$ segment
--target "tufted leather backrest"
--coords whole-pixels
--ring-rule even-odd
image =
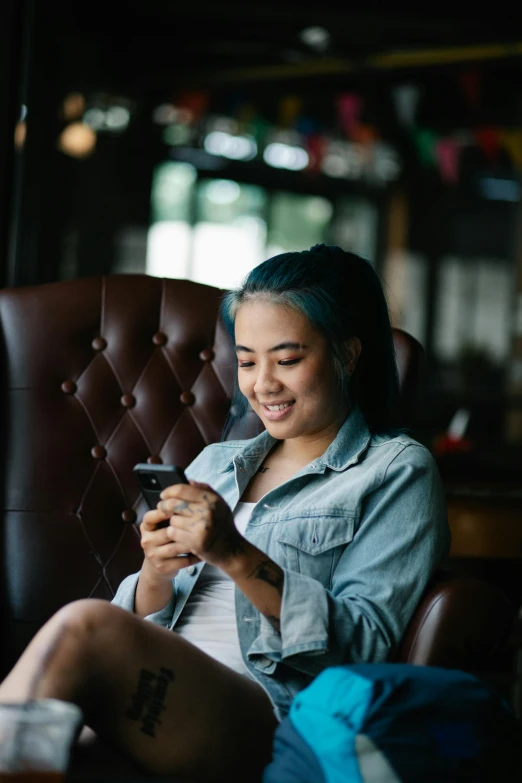
[[[131,470],[136,462],[158,461],[188,464],[205,445],[220,439],[228,405],[234,364],[227,335],[217,321],[220,290],[187,282],[132,275],[77,280],[0,292],[2,478],[2,536],[4,543],[2,571],[2,637],[8,640],[7,660],[12,662],[43,622],[65,602],[88,596],[110,599],[124,576],[140,568],[142,556],[136,522],[146,510]]]

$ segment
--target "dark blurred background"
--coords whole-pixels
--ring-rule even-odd
[[[142,0],[79,3],[4,0],[0,14],[0,225],[2,285],[17,286],[99,274],[141,272],[166,277],[183,277],[221,287],[236,285],[250,268],[273,253],[326,241],[368,257],[384,281],[394,324],[412,333],[425,346],[427,362],[416,435],[435,452],[446,481],[484,486],[484,482],[522,496],[522,282],[521,189],[522,150],[522,23],[496,10],[406,12],[366,4],[360,13],[332,2],[194,3]]]

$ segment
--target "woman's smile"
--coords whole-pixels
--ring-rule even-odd
[[[291,412],[295,403],[295,401],[278,404],[263,404],[262,406],[265,416],[271,421],[278,421],[288,416]]]

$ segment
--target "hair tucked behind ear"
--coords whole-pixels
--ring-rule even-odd
[[[387,304],[379,279],[369,262],[336,246],[317,245],[306,251],[285,253],[275,256],[260,264],[249,273],[241,287],[224,295],[221,310],[224,322],[230,334],[234,339],[234,323],[238,308],[245,302],[260,298],[288,306],[303,314],[326,339],[343,397],[350,404],[358,404],[371,431],[377,433],[392,429],[397,423],[398,381],[393,339]],[[349,377],[345,360],[345,346],[349,337],[359,337],[362,348],[355,372]],[[226,424],[225,435],[236,420],[246,413],[248,402],[238,389],[236,372],[236,384],[232,406],[235,415]]]

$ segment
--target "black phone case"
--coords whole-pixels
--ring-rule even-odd
[[[150,509],[156,509],[157,505],[160,500],[160,494],[162,490],[176,483],[188,483],[185,475],[183,469],[175,465],[154,465],[143,463],[135,466],[133,470],[135,473],[140,486],[141,491]],[[145,473],[158,484],[157,489],[146,486],[140,476],[140,473]],[[168,520],[159,524],[158,527],[164,527],[168,525]]]

